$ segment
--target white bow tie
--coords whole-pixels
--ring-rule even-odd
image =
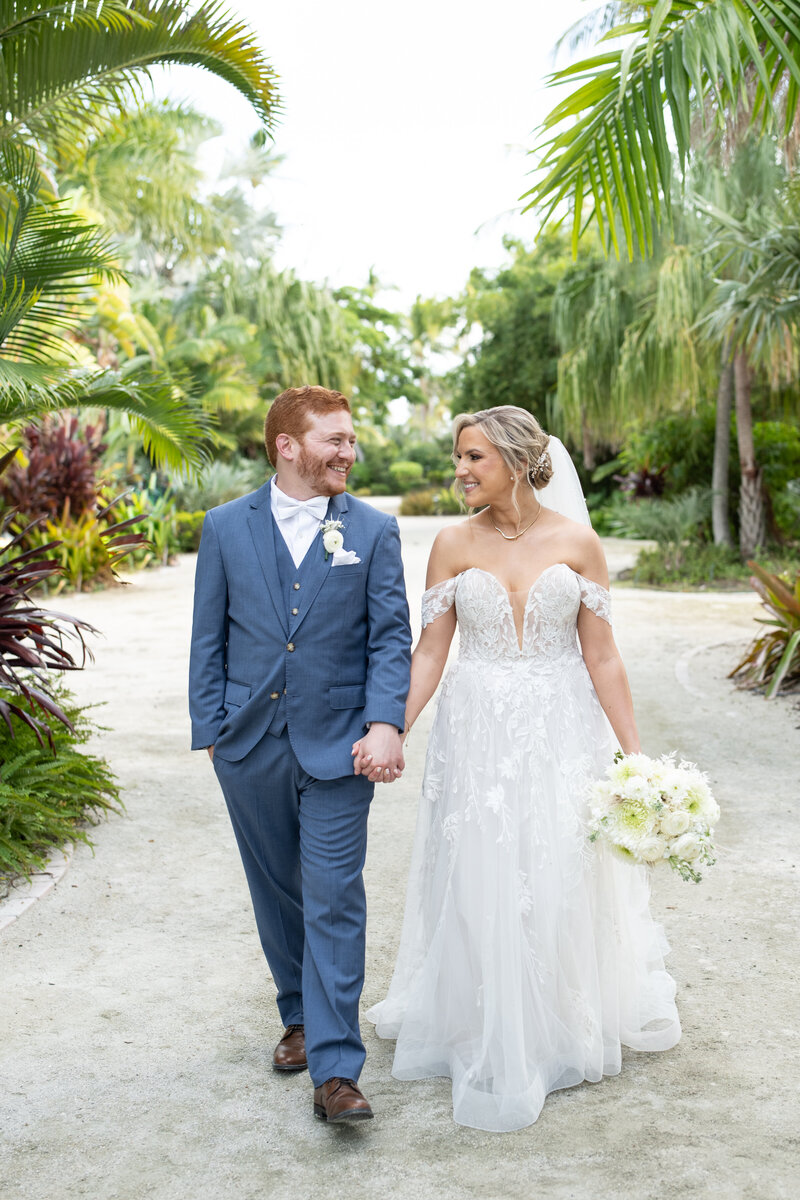
[[[328,497],[324,496],[313,497],[305,501],[301,501],[287,495],[275,488],[275,515],[280,520],[285,520],[300,513],[305,514],[321,522],[324,518],[328,508]]]

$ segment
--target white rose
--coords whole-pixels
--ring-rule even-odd
[[[329,530],[323,534],[323,544],[327,553],[332,554],[342,549],[344,541],[342,533],[337,530]]]
[[[663,843],[656,837],[646,837],[640,842],[636,848],[637,855],[644,863],[654,863],[663,858],[664,848]]]
[[[666,837],[673,838],[685,833],[689,828],[691,821],[690,815],[684,810],[678,810],[674,811],[667,811],[661,818],[660,824],[661,830]]]
[[[702,847],[700,842],[696,835],[692,833],[685,833],[671,844],[670,851],[671,855],[681,860],[690,862],[696,859],[700,855]]]

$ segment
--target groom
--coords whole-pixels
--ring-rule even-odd
[[[355,439],[348,400],[339,392],[310,386],[285,390],[270,406],[265,425],[265,446],[276,476],[257,491],[207,512],[197,561],[190,673],[192,749],[207,748],[226,801],[246,873],[261,943],[278,990],[277,1004],[286,1031],[272,1056],[277,1071],[311,1071],[315,1116],[331,1122],[362,1120],[374,1115],[356,1084],[366,1055],[358,1024],[358,1005],[363,983],[366,909],[362,875],[366,849],[367,819],[375,781],[393,782],[404,767],[401,737],[409,678],[410,633],[396,520],[345,493],[347,478],[355,459]],[[371,768],[354,775],[352,746],[361,740],[360,762],[371,755]]]

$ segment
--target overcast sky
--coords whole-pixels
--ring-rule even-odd
[[[588,8],[579,0],[492,0],[478,4],[471,0],[407,0],[401,5],[382,4],[379,0],[295,0],[279,5],[256,0],[230,0],[229,8],[250,23],[281,79],[282,111],[274,148],[286,158],[267,188],[267,199],[285,229],[278,262],[317,282],[360,284],[373,265],[382,281],[398,286],[393,303],[405,306],[417,295],[445,295],[460,292],[472,265],[494,267],[504,261],[501,239],[505,232],[531,241],[535,230],[533,215],[519,216],[519,198],[529,185],[534,128],[555,100],[542,89],[557,38]],[[258,125],[252,111],[231,87],[195,69],[170,71],[169,94],[188,100],[224,123],[227,149],[242,145]]]

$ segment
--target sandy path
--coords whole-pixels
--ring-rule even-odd
[[[675,1051],[661,1057],[627,1053],[621,1076],[552,1095],[535,1127],[503,1136],[468,1130],[453,1125],[447,1080],[402,1085],[390,1077],[391,1047],[366,1030],[369,1058],[361,1081],[378,1114],[374,1122],[352,1129],[330,1129],[312,1119],[308,1077],[278,1077],[268,1065],[280,1029],[227,816],[205,755],[190,755],[184,694],[194,560],[187,556],[176,568],[137,577],[130,590],[71,598],[66,607],[101,628],[96,664],[74,682],[80,698],[106,701],[101,747],[124,784],[128,813],[96,829],[96,855],[80,846],[62,882],[3,932],[0,948],[0,1192],[5,1200],[28,1198],[275,1200],[320,1194],[357,1197],[551,1197],[558,1200],[689,1196],[773,1200],[796,1195],[797,1141],[796,875],[800,742],[798,709],[735,692],[723,676],[752,630],[758,605],[750,594],[686,595],[614,589],[616,630],[631,677],[646,748],[653,753],[676,747],[708,769],[725,814],[719,829],[721,860],[698,889],[659,874],[652,902],[671,939],[685,1036]],[[380,795],[373,808],[367,885],[371,904],[365,1006],[384,994],[396,948],[425,737],[415,729],[407,777]],[[412,611],[417,611],[425,558],[437,521],[408,518],[402,525]]]

